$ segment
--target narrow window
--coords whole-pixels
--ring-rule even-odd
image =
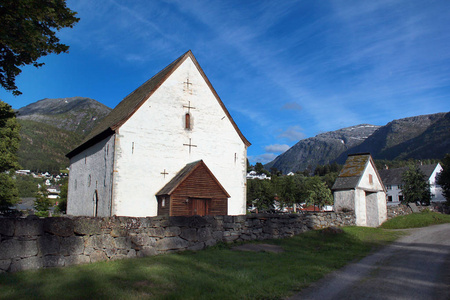
[[[190,115],[191,114],[187,113],[185,115],[185,129],[191,129]]]
[[[369,184],[373,184],[373,179],[372,174],[369,174]]]
[[[91,175],[89,175],[88,178],[88,187],[92,186],[91,185]]]
[[[132,154],[134,154],[134,142],[132,142]]]

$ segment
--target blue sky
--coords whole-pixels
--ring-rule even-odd
[[[74,28],[62,30],[59,35],[63,43],[70,45],[69,54],[51,55],[40,60],[46,64],[41,68],[25,67],[16,82],[23,95],[16,97],[0,89],[0,98],[17,109],[40,99],[80,96],[92,98],[112,108],[136,88],[190,48],[243,133],[253,145],[247,150],[250,162],[268,162],[300,140],[320,133],[363,123],[383,125],[394,119],[418,115],[450,111],[450,1],[413,1],[409,0],[371,1],[232,1],[176,1],[72,0],[67,5],[79,14],[80,21]]]

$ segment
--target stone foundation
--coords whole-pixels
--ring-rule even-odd
[[[289,237],[309,230],[335,226],[346,226],[355,224],[354,212],[340,213],[321,213],[279,215],[273,214],[257,214],[237,216],[150,217],[146,218],[118,217],[103,218],[83,217],[60,217],[40,219],[36,217],[20,218],[0,218],[0,272],[13,272],[23,270],[66,266],[101,261],[147,256],[183,250],[200,250],[221,242],[247,241]]]

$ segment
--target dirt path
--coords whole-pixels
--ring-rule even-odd
[[[450,299],[450,224],[443,224],[434,226],[411,230],[409,235],[401,238],[392,244],[356,263],[351,264],[338,271],[332,273],[289,299],[318,299],[322,300],[331,299],[428,299]]]

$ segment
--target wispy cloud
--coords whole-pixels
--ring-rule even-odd
[[[273,144],[271,145],[265,146],[265,151],[271,153],[281,153],[287,151],[290,147],[289,145],[285,144]]]
[[[287,102],[289,103],[285,103],[281,108],[283,110],[302,111],[300,110],[302,110],[302,106],[299,104],[295,102]]]
[[[289,140],[290,141],[297,141],[304,138],[305,136],[306,135],[302,132],[302,128],[299,126],[291,126],[280,134],[279,133],[278,138],[285,138]]]

